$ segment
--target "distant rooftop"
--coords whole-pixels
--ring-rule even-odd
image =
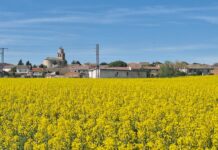
[[[32,68],[32,71],[35,72],[42,72],[46,69],[42,68]]]
[[[63,61],[61,59],[54,57],[47,57],[45,60],[58,61]]]
[[[203,64],[190,64],[192,65],[187,65],[187,68],[190,69],[212,69],[213,67],[209,65]]]

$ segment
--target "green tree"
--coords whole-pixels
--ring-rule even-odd
[[[181,67],[185,67],[183,66],[187,64],[182,62],[180,63],[176,62],[175,64],[169,61],[166,61],[164,64],[160,65],[160,69],[159,76],[162,77],[170,77],[181,76],[185,76],[186,74],[186,73],[179,71],[180,66]]]
[[[179,69],[184,68],[186,68],[189,64],[187,62],[181,61],[183,62],[177,62],[175,63],[175,67]]]
[[[173,77],[175,74],[175,70],[174,66],[172,62],[166,61],[165,63],[160,66],[160,70],[159,75],[161,77]]]
[[[184,72],[182,72],[178,70],[176,70],[174,76],[185,76],[188,75]]]
[[[46,68],[48,67],[42,64],[41,65],[40,63],[39,68]]]
[[[127,63],[123,61],[119,60],[117,61],[111,62],[109,65],[109,67],[127,67]]]
[[[71,63],[72,65],[76,64],[81,65],[81,63],[79,61],[75,60],[74,59]]]
[[[16,69],[18,68],[14,67],[13,67],[10,72],[10,74],[12,77],[16,77]]]
[[[26,66],[32,66],[32,65],[29,60],[26,62]]]
[[[18,63],[18,65],[24,65],[23,61],[22,60],[21,58]]]
[[[152,63],[158,65],[164,64],[162,62],[156,61]]]
[[[68,64],[67,60],[64,60],[64,65],[67,65]]]
[[[100,65],[107,65],[109,64],[105,62],[101,62],[103,63],[100,63]]]
[[[56,60],[55,62],[54,60],[53,65],[57,65],[58,64]]]
[[[37,64],[36,66],[34,63],[33,68],[37,68]]]
[[[91,63],[89,62],[85,62],[84,65],[91,65]]]

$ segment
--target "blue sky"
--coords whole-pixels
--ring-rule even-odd
[[[218,62],[218,1],[214,0],[180,0],[182,1],[173,0],[79,0],[0,0],[0,47],[5,47],[9,48],[5,53],[5,61],[12,63],[17,63],[20,58],[24,61],[30,60],[34,64],[40,64],[46,56],[56,56],[57,49],[61,46],[65,48],[68,62],[75,60],[79,60],[82,62],[95,62],[95,44],[100,43],[101,62],[109,62],[113,60],[123,60],[128,62],[161,61],[169,60],[172,61],[182,61],[208,63]]]

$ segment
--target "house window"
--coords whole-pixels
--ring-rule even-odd
[[[129,76],[129,72],[126,73],[127,77]]]

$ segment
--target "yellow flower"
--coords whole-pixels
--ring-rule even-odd
[[[180,149],[216,149],[218,146],[218,76],[206,76],[204,77],[193,77],[162,79],[100,79],[96,80],[90,79],[0,79],[0,149],[23,149],[27,150],[36,149],[112,149],[169,149],[173,150]]]

